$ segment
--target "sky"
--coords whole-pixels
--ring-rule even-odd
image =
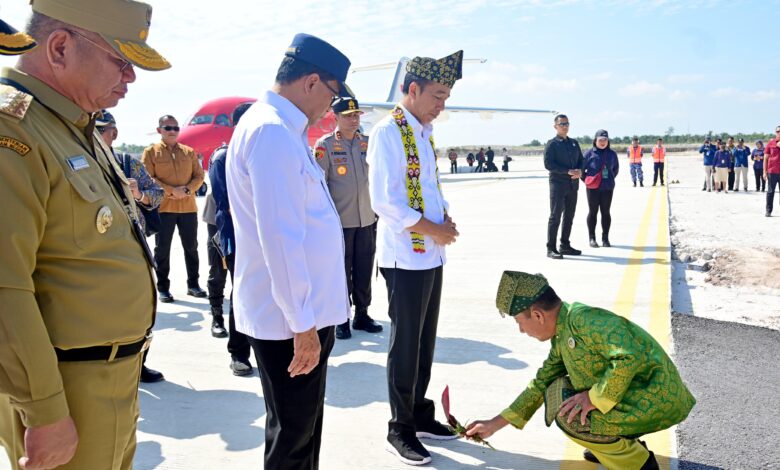
[[[607,129],[611,135],[664,134],[672,126],[675,134],[717,132],[770,132],[780,121],[780,54],[776,50],[780,0],[746,1],[696,0],[506,0],[348,1],[151,0],[154,9],[148,42],[174,65],[165,72],[138,71],[125,99],[112,112],[118,121],[119,143],[146,145],[158,140],[155,131],[158,116],[171,113],[183,123],[206,100],[226,96],[256,97],[271,86],[284,51],[296,33],[305,32],[323,38],[344,52],[356,67],[395,61],[404,56],[442,57],[462,48],[466,58],[487,60],[485,64],[466,64],[447,104],[454,105],[549,109],[566,113],[571,118],[571,136],[592,135],[599,128]],[[446,122],[434,123],[437,146],[464,145],[522,145],[534,139],[544,142],[553,136],[552,115],[496,115],[487,120],[476,115],[453,114]],[[393,70],[352,73],[347,80],[360,101],[383,101],[388,97]],[[0,17],[22,29],[30,12],[28,0],[2,0]],[[0,66],[13,66],[15,59],[2,57]]]

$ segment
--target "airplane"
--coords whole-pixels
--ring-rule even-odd
[[[179,142],[191,147],[202,157],[204,169],[208,169],[209,158],[217,147],[229,142],[235,127],[232,118],[234,110],[240,106],[248,106],[256,102],[256,98],[234,96],[214,99],[203,104],[187,122],[180,132]],[[402,98],[401,88],[405,74],[406,64],[410,58],[403,57],[396,62],[354,68],[351,73],[396,68],[387,99],[383,102],[367,102],[359,99],[361,110],[365,112],[361,118],[361,126],[366,134],[373,125],[387,115]],[[450,113],[477,113],[484,119],[490,119],[493,114],[513,114],[522,113],[545,114],[556,114],[554,110],[461,106],[446,106],[445,110],[437,117],[436,122],[443,122],[449,119]],[[308,144],[313,147],[318,138],[334,131],[336,127],[336,120],[333,111],[328,111],[318,122],[308,128]],[[465,59],[464,63],[485,63],[485,59]]]

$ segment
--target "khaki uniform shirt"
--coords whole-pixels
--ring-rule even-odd
[[[351,141],[342,138],[338,130],[320,138],[315,145],[315,155],[318,163],[323,168],[330,193],[339,214],[343,228],[355,228],[368,226],[376,222],[376,216],[371,207],[368,185],[368,165],[366,161],[366,155],[368,143],[368,137],[357,132]]]
[[[7,396],[27,427],[49,424],[68,416],[69,410],[54,348],[67,349],[136,342],[151,328],[156,301],[153,276],[140,242],[134,235],[131,218],[137,217],[135,206],[126,207],[105,173],[111,174],[111,165],[121,179],[124,196],[134,205],[127,180],[90,122],[90,117],[76,105],[39,80],[13,69],[3,69],[0,76],[15,81],[31,94],[0,84],[0,200],[4,220],[0,225],[0,393]],[[94,145],[95,157],[89,154],[90,143]]]
[[[142,160],[150,176],[163,188],[165,195],[163,200],[159,207],[159,213],[188,213],[197,212],[196,193],[204,181],[204,171],[194,150],[190,147],[176,143],[172,149],[161,142],[148,147],[143,151]],[[173,187],[186,186],[191,191],[188,197],[181,199],[173,199]]]

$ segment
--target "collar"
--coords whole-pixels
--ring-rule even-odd
[[[160,141],[160,143],[161,147],[170,151],[173,153],[179,146],[178,142],[174,144],[174,145],[170,147],[162,141]]]
[[[3,68],[0,72],[0,76],[13,80],[29,90],[34,96],[39,101],[82,130],[86,128],[89,123],[91,118],[89,114],[84,111],[69,99],[59,93],[42,81],[32,76],[13,68]]]
[[[306,131],[308,120],[306,116],[296,105],[286,98],[278,94],[271,90],[267,90],[258,101],[265,103],[278,110],[279,114],[290,126],[297,134],[302,136]]]
[[[558,141],[561,142],[565,141],[569,139],[568,136],[564,137],[561,137],[556,134],[555,138],[557,142]]]
[[[335,130],[333,131],[333,135],[336,140],[342,140],[342,135],[341,131],[337,126]],[[352,140],[359,139],[361,136],[360,130],[356,130],[354,134]]]
[[[557,336],[560,340],[560,336],[563,332],[568,322],[568,318],[570,307],[570,303],[562,302],[561,306],[556,323],[556,338]]]
[[[403,104],[399,103],[399,107],[403,110],[408,123],[412,128],[415,134],[420,134],[427,139],[432,133],[434,127],[430,123],[425,125],[421,124],[418,120]]]

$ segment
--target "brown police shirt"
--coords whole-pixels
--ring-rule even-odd
[[[163,200],[159,207],[159,213],[188,213],[197,212],[196,193],[204,181],[204,171],[194,150],[190,147],[177,143],[172,148],[160,142],[147,147],[143,152],[142,161],[150,176],[163,188],[165,195]],[[173,187],[186,186],[190,191],[190,195],[182,199],[173,199]]]

